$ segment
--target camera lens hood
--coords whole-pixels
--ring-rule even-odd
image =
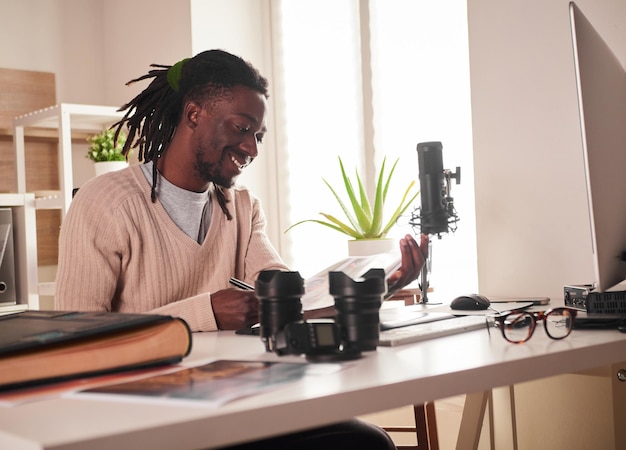
[[[265,270],[260,272],[255,284],[255,290],[258,298],[273,298],[296,297],[301,297],[304,293],[304,281],[299,272],[295,271]]]

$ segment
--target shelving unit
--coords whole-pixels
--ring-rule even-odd
[[[0,194],[0,206],[14,206],[14,227],[18,241],[16,247],[16,275],[18,279],[18,294],[22,301],[27,300],[29,309],[39,309],[39,295],[51,295],[55,292],[53,283],[38,283],[37,264],[36,209],[61,209],[63,218],[71,203],[74,184],[72,164],[72,133],[81,132],[94,134],[118,121],[123,116],[116,107],[62,103],[51,107],[38,110],[14,118],[14,142],[17,177],[17,194]],[[58,155],[59,191],[51,191],[45,197],[37,198],[26,190],[25,142],[25,129],[56,131],[58,135]]]
[[[25,160],[25,128],[54,129],[58,130],[59,144],[59,167],[60,189],[58,198],[53,195],[37,200],[37,209],[62,209],[64,216],[71,202],[73,185],[72,158],[72,132],[79,131],[90,133],[96,133],[111,125],[121,118],[122,114],[115,107],[64,103],[16,117],[14,121],[14,137],[17,174],[17,185],[18,193],[26,193]]]
[[[15,278],[17,295],[19,300],[26,301],[29,309],[39,309],[39,300],[37,268],[37,243],[35,201],[34,193],[12,193],[10,194],[0,194],[0,207],[10,207],[12,211],[12,217],[15,245]],[[13,306],[7,306],[2,309],[14,310]]]

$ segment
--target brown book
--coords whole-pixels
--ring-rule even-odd
[[[167,315],[95,312],[25,311],[0,317],[0,389],[5,389],[73,378],[163,364],[173,364],[181,361],[191,350],[192,337],[190,329],[184,320]]]

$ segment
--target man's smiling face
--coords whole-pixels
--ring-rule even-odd
[[[213,102],[209,108],[202,108],[197,117],[197,125],[194,131],[193,140],[193,146],[195,154],[194,175],[206,181],[228,188],[232,186],[235,178],[258,156],[258,146],[262,141],[266,128],[267,101],[263,94],[248,88],[240,86],[227,91],[223,97]]]

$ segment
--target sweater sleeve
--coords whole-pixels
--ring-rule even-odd
[[[73,201],[63,222],[59,239],[59,259],[56,282],[55,310],[101,311],[116,311],[112,302],[121,270],[120,257],[120,250],[123,246],[118,225],[112,212],[103,207],[97,195],[91,195],[86,187],[84,192],[80,192]]]
[[[186,321],[192,331],[217,331],[218,329],[212,308],[209,293],[203,293],[192,297],[174,302],[155,309],[149,312],[156,314],[164,314],[179,317]]]

